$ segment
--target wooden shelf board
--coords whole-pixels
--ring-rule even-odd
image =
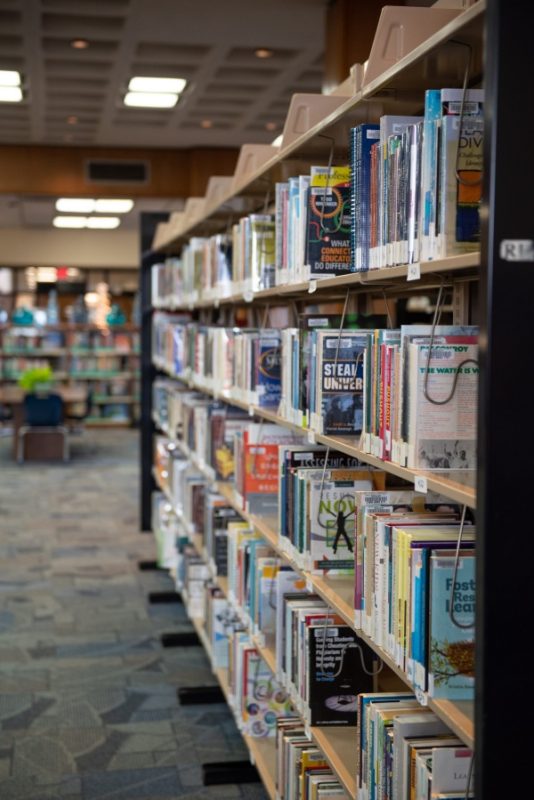
[[[0,354],[3,358],[16,357],[38,358],[43,357],[60,357],[66,355],[68,351],[66,348],[47,348],[39,349],[37,348],[32,350],[18,349],[15,350],[3,349]]]
[[[356,776],[357,748],[357,727],[311,727],[310,731],[313,739],[325,756],[350,798],[356,799],[357,795]]]
[[[115,396],[110,396],[106,397],[102,396],[94,396],[92,402],[97,405],[122,404],[131,404],[140,401],[132,395],[117,395]]]
[[[115,427],[119,428],[128,427],[131,425],[131,420],[119,420],[109,419],[101,418],[103,419],[95,418],[85,418],[82,423],[90,427]]]
[[[266,638],[265,645],[261,644],[257,636],[251,634],[251,640],[261,656],[273,674],[276,674],[276,660],[274,636]]]
[[[275,781],[276,769],[276,745],[273,737],[263,738],[257,738],[245,735],[244,738],[252,757],[252,760],[256,767],[262,779],[265,788],[268,795],[271,800],[276,800],[276,785]]]
[[[452,701],[444,699],[429,699],[428,705],[441,719],[445,720],[454,733],[471,748],[475,748],[474,721],[474,701]]]
[[[253,294],[252,301],[267,301],[277,298],[281,300],[286,298],[305,297],[318,294],[342,294],[345,290],[368,286],[370,287],[393,283],[404,284],[407,280],[409,265],[398,266],[353,273],[345,275],[286,284],[259,291]],[[464,272],[470,272],[477,277],[477,269],[480,265],[480,252],[472,252],[431,261],[419,262],[420,280],[410,281],[410,289],[428,288],[429,278]],[[243,294],[233,294],[219,299],[201,299],[192,305],[192,308],[207,308],[221,305],[244,304],[249,305],[251,301],[246,299]],[[178,304],[166,308],[186,310],[191,309],[189,304]]]

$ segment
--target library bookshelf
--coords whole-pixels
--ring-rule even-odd
[[[525,443],[525,422],[530,406],[525,384],[534,278],[528,253],[534,252],[531,230],[534,157],[529,148],[518,171],[511,175],[508,155],[517,145],[516,117],[511,100],[519,76],[531,73],[534,53],[528,36],[534,14],[530,4],[478,0],[365,83],[355,88],[335,109],[246,173],[235,175],[231,190],[213,200],[207,198],[198,213],[186,214],[176,228],[170,225],[153,250],[142,255],[142,528],[150,529],[150,493],[156,487],[152,472],[152,439],[157,430],[152,413],[151,385],[163,365],[152,363],[150,267],[167,255],[178,254],[190,237],[225,231],[230,219],[262,209],[266,187],[313,164],[327,164],[330,156],[346,160],[348,128],[367,120],[376,121],[383,113],[420,113],[424,89],[440,86],[461,86],[469,54],[469,86],[479,86],[484,75],[486,114],[481,252],[433,261],[286,285],[253,293],[248,286],[231,286],[226,294],[170,299],[164,310],[187,310],[206,323],[215,310],[295,303],[301,305],[347,297],[364,298],[385,292],[392,298],[424,292],[446,284],[460,300],[453,310],[457,324],[474,319],[480,327],[480,366],[478,412],[478,467],[475,475],[414,470],[384,462],[360,450],[357,439],[326,436],[300,428],[276,413],[247,403],[243,398],[218,395],[192,378],[185,379],[190,387],[245,409],[250,416],[298,430],[308,440],[354,456],[414,485],[419,492],[432,490],[474,510],[477,525],[476,678],[475,702],[436,700],[417,694],[474,753],[475,795],[479,800],[499,796],[521,796],[527,787],[528,775],[504,766],[515,762],[517,741],[527,740],[533,701],[527,670],[519,670],[512,654],[524,639],[524,621],[534,613],[532,593],[521,592],[520,613],[513,614],[502,596],[503,583],[525,588],[532,581],[532,542],[524,521],[531,512],[528,489],[531,468],[530,449]],[[310,729],[310,736],[317,742],[350,797],[356,797],[354,767],[356,746],[354,730]],[[354,614],[352,582],[303,573],[308,585],[354,629]],[[283,560],[297,568],[290,553],[280,548],[276,520],[246,514],[230,486],[218,483],[216,488]],[[411,686],[407,676],[363,631],[354,630],[379,655],[389,672],[406,686]],[[271,797],[274,791],[264,773],[272,752],[262,760],[256,751],[268,743],[247,741]],[[276,664],[272,643],[256,640],[257,649],[271,669]],[[534,133],[534,114],[529,106],[524,115],[526,133]],[[510,690],[521,699],[521,711],[510,699]],[[502,535],[513,527],[513,538],[506,544]],[[224,689],[225,675],[217,675]],[[515,204],[510,197],[526,198]]]
[[[84,424],[93,427],[129,427],[139,420],[139,356],[139,326],[130,324],[115,326],[105,329],[89,324],[59,323],[55,325],[0,325],[0,384],[11,385],[18,381],[24,371],[33,366],[51,366],[54,381],[67,385],[83,385],[90,396],[89,413],[84,420]]]

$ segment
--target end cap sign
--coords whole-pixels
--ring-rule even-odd
[[[501,259],[511,262],[534,262],[534,240],[502,240],[500,244],[499,253]]]

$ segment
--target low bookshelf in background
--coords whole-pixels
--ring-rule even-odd
[[[80,411],[84,413],[84,424],[99,426],[130,426],[139,420],[139,327],[132,325],[115,326],[104,329],[93,325],[73,324],[42,325],[4,325],[0,327],[0,381],[7,386],[15,384],[25,370],[37,366],[47,366],[52,369],[54,382],[59,385],[82,386],[87,389],[88,401]]]

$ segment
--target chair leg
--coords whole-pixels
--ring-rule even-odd
[[[24,461],[24,446],[26,431],[21,428],[17,434],[17,462],[21,465]]]

